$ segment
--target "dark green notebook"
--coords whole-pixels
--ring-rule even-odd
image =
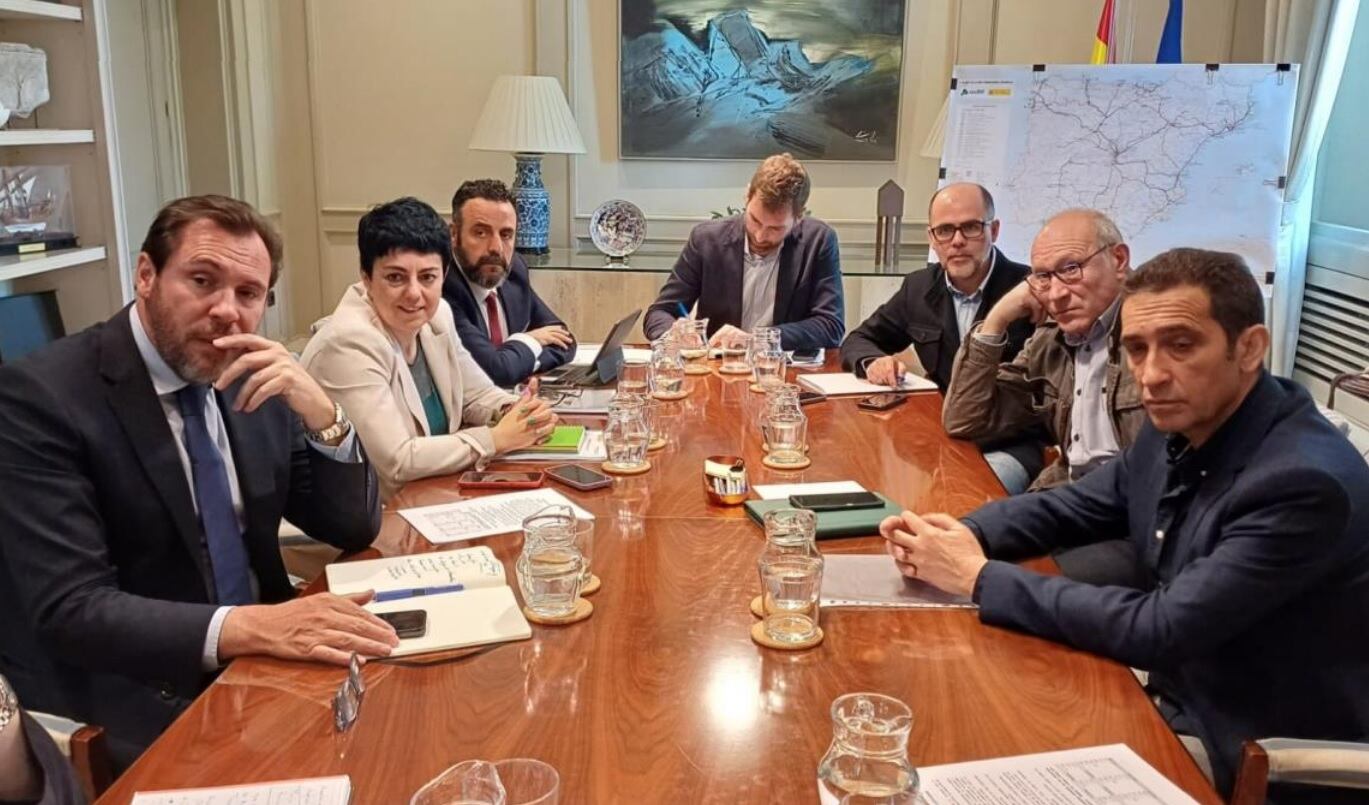
[[[884,503],[883,507],[842,511],[820,512],[816,514],[816,538],[821,539],[854,536],[877,536],[879,523],[886,517],[901,514],[904,509],[880,493],[875,493]],[[749,517],[758,524],[762,524],[765,512],[775,509],[792,508],[787,498],[768,500],[749,500],[745,502],[745,509]]]

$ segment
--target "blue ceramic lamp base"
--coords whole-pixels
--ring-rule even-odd
[[[549,250],[550,199],[541,177],[541,153],[516,153],[514,157],[516,161],[515,177],[510,189],[513,196],[517,217],[516,251],[525,254],[547,254]]]

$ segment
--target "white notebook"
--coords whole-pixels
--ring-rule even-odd
[[[135,793],[131,805],[345,805],[350,801],[351,785],[348,775],[291,780],[245,785]]]
[[[427,612],[427,631],[422,637],[402,639],[390,656],[397,657],[531,638],[531,630],[507,581],[504,566],[487,546],[333,564],[325,568],[331,593],[344,594],[374,590],[380,592],[462,584],[465,590],[368,603],[365,609],[377,613],[419,609]]]
[[[803,386],[831,397],[885,393],[893,391],[918,392],[937,391],[937,385],[932,381],[910,373],[905,374],[900,385],[896,388],[878,385],[857,377],[852,373],[802,373],[797,375],[797,383]]]

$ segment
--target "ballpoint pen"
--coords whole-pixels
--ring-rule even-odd
[[[463,584],[414,588],[377,592],[374,597],[374,602],[381,602],[399,600],[415,597],[461,591],[465,589]]]

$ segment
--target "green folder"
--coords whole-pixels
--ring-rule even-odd
[[[822,539],[853,536],[878,536],[880,523],[885,517],[901,514],[904,508],[881,494],[875,493],[883,502],[882,507],[839,511],[820,512],[816,514],[816,539]],[[758,525],[763,523],[764,514],[771,510],[792,507],[787,498],[767,500],[749,500],[745,502],[745,511]]]
[[[535,452],[562,452],[570,454],[577,453],[581,442],[584,436],[586,427],[577,425],[558,425],[547,439],[535,445],[531,450]]]

